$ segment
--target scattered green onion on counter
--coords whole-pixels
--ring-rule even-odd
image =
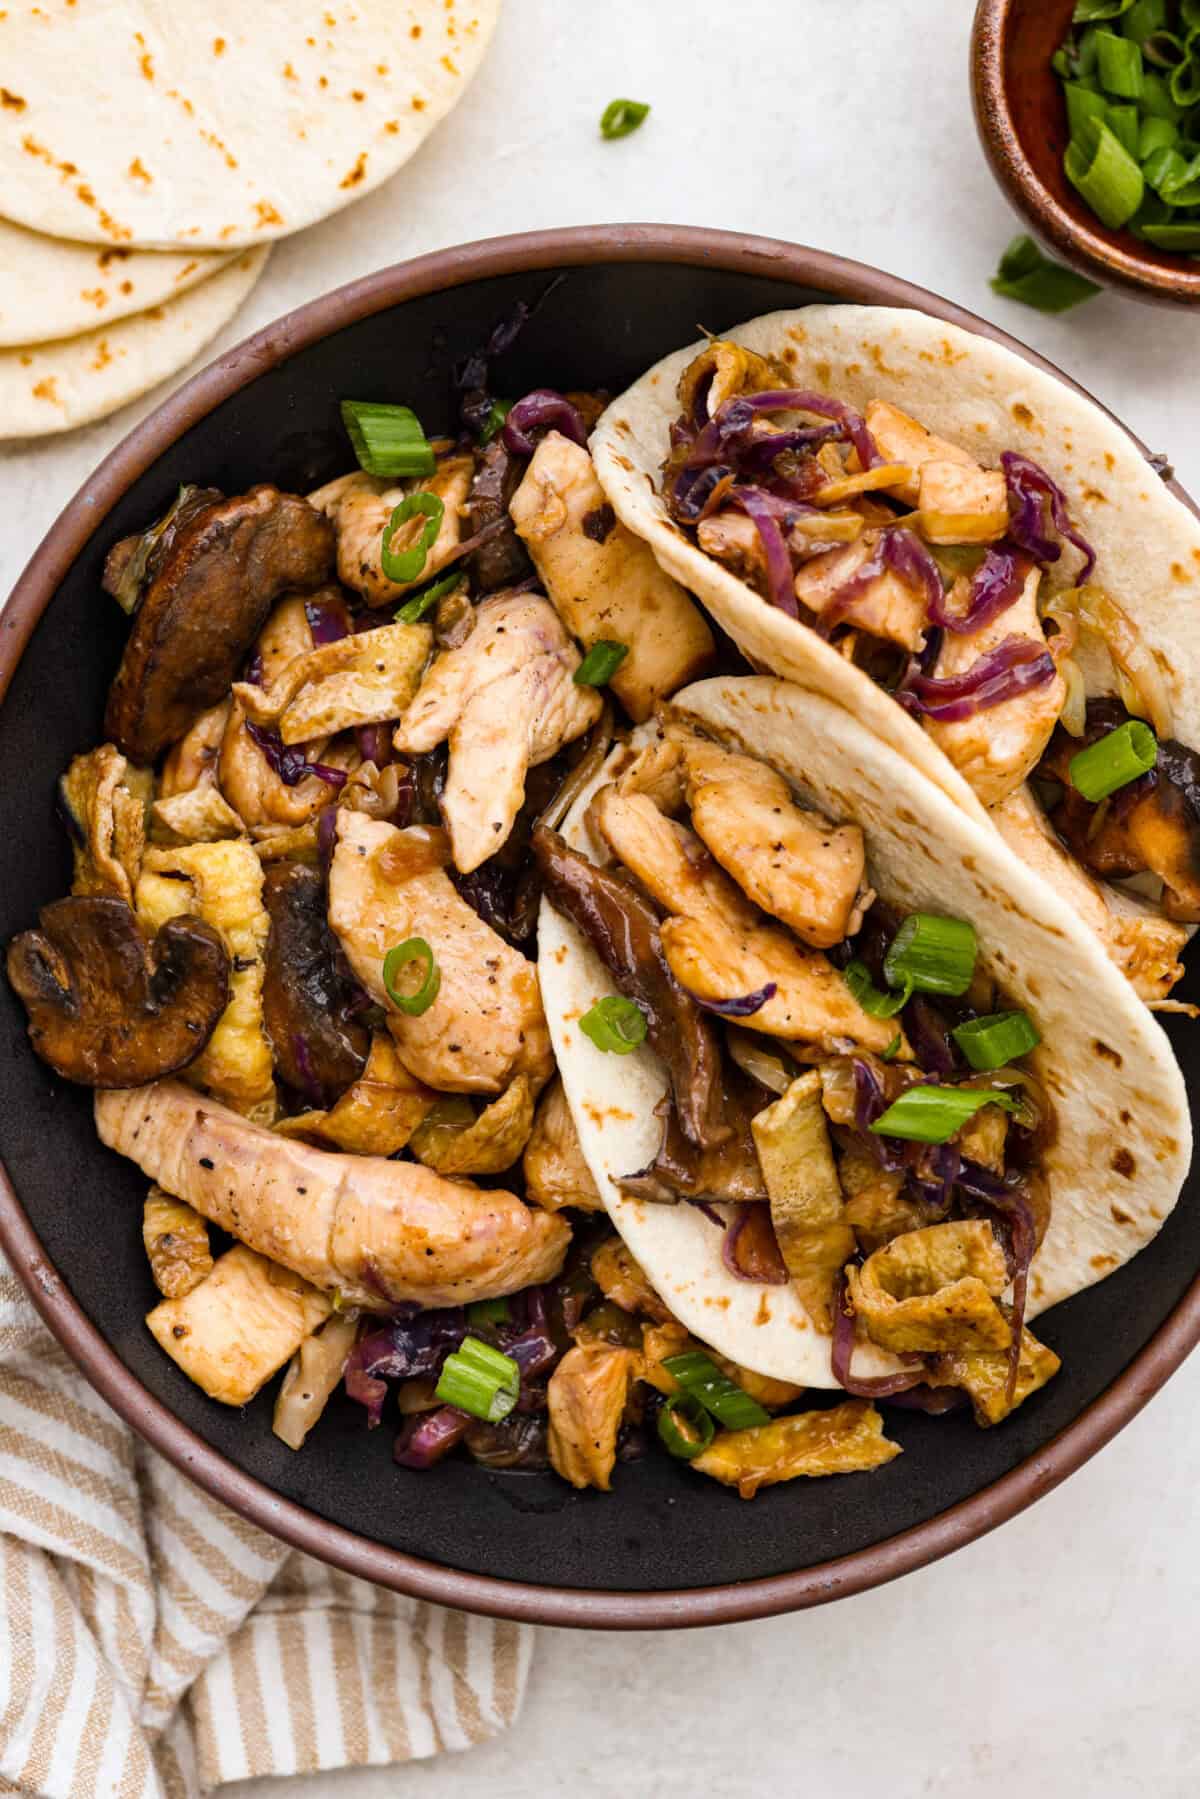
[[[1068,769],[1071,786],[1091,803],[1099,802],[1143,775],[1156,765],[1158,750],[1157,740],[1151,728],[1140,719],[1130,719],[1072,757]]]
[[[1024,234],[1013,239],[1001,258],[996,276],[990,282],[991,289],[998,295],[1018,301],[1046,313],[1061,314],[1102,291],[1095,283],[1044,256],[1032,238]]]
[[[623,138],[639,128],[651,110],[650,105],[625,98],[619,98],[611,101],[602,114],[600,124],[601,135],[608,140]]]
[[[431,947],[424,938],[413,937],[391,948],[384,958],[382,970],[383,984],[389,998],[398,1009],[409,1016],[422,1016],[433,1003],[440,988],[441,974]],[[425,964],[425,974],[419,987],[411,993],[397,991],[396,982],[401,970],[414,960]]]
[[[361,469],[372,475],[386,477],[414,477],[432,475],[436,468],[436,458],[417,416],[405,405],[344,400],[341,404],[341,415]]]

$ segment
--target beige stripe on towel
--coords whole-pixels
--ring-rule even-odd
[[[89,1387],[41,1325],[19,1285],[0,1263],[0,1791],[52,1799],[189,1799],[231,1780],[409,1760],[478,1743],[511,1725],[519,1708],[530,1663],[530,1630],[446,1611],[381,1590],[294,1553],[206,1497],[133,1437]]]

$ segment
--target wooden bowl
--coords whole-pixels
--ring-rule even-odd
[[[1146,1403],[1200,1339],[1200,1172],[1194,1173],[1160,1235],[1126,1267],[1039,1319],[1038,1334],[1063,1356],[1063,1372],[998,1430],[977,1430],[968,1415],[891,1412],[887,1428],[906,1453],[872,1478],[781,1483],[748,1504],[662,1453],[619,1468],[612,1493],[575,1492],[551,1474],[493,1472],[454,1457],[423,1474],[393,1465],[390,1429],[366,1430],[361,1406],[337,1395],[299,1455],[271,1434],[271,1391],[241,1412],[211,1402],[159,1349],[142,1322],[156,1296],[140,1237],[145,1177],[98,1142],[89,1092],[60,1083],[29,1049],[21,1004],[0,980],[0,1244],[51,1330],[115,1411],[193,1480],[263,1529],[345,1570],[426,1600],[545,1624],[657,1628],[730,1622],[822,1603],[875,1586],[961,1546],[1014,1515],[1076,1470]],[[461,245],[366,277],[278,320],[204,369],[133,430],[67,505],[17,584],[0,622],[0,944],[70,884],[70,844],[51,814],[56,779],[73,755],[99,741],[107,687],[121,654],[127,621],[98,585],[110,544],[160,514],[185,479],[235,492],[263,478],[303,492],[345,469],[348,452],[337,403],[348,392],[413,402],[431,431],[454,430],[453,367],[518,303],[545,298],[500,369],[501,391],[625,385],[705,324],[716,332],[757,314],[818,300],[906,307],[990,337],[1065,382],[1059,371],[992,325],[897,277],[802,246],[703,228],[607,224]],[[1200,1089],[1200,1042],[1187,1019],[1166,1018],[1192,1091]],[[1182,997],[1200,1000],[1200,966],[1191,966]]]
[[[1104,228],[1068,180],[1062,165],[1068,137],[1065,101],[1050,60],[1070,26],[1075,0],[978,0],[971,46],[973,96],[978,130],[993,169],[1016,209],[1025,217],[1034,233],[1066,262],[1090,278],[1155,302],[1186,305],[1200,303],[1200,262],[1158,250],[1126,231]]]

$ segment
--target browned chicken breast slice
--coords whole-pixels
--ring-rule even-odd
[[[601,1343],[583,1343],[569,1350],[550,1377],[547,1392],[549,1416],[548,1446],[551,1464],[559,1475],[577,1488],[595,1487],[608,1492],[616,1459],[617,1439],[632,1380],[640,1360],[634,1351]]]
[[[423,754],[449,738],[449,772],[441,803],[458,870],[471,872],[504,845],[523,802],[527,769],[550,759],[561,747],[582,735],[598,719],[603,703],[598,690],[573,683],[580,656],[553,607],[540,595],[505,592],[484,601],[476,610],[474,628],[464,645],[441,653],[428,670],[393,739],[400,754]]]
[[[658,565],[650,548],[617,520],[599,482],[588,450],[551,431],[541,442],[508,509],[565,627],[588,648],[600,640],[622,642],[629,651],[609,684],[636,722],[649,718],[656,704],[704,671],[714,654],[713,636],[698,609],[684,589]]]
[[[1006,480],[1002,471],[985,470],[976,465],[945,459],[930,459],[919,470],[920,528],[927,542],[938,544],[987,544],[1002,538],[1009,528],[1009,515]]]
[[[336,533],[338,577],[345,585],[361,593],[371,608],[397,601],[411,589],[432,579],[452,558],[462,539],[462,513],[469,493],[474,466],[471,455],[443,457],[433,476],[400,483],[386,477],[376,477],[359,470],[329,483],[309,496],[309,503],[332,521]],[[417,492],[430,493],[443,501],[444,512],[438,533],[419,574],[412,582],[394,583],[382,572],[382,537],[395,508],[408,496]],[[400,528],[392,540],[392,552],[400,554],[418,541],[426,520],[419,516]]]
[[[251,1248],[323,1290],[339,1292],[346,1301],[376,1311],[404,1301],[437,1307],[506,1294],[552,1277],[560,1268],[571,1232],[561,1219],[526,1207],[511,1193],[447,1179],[413,1162],[333,1153],[282,1137],[200,1096],[182,1083],[167,1080],[146,1088],[98,1093],[95,1110],[98,1133],[107,1146],[135,1161],[152,1179]]]
[[[603,1212],[603,1204],[582,1152],[561,1080],[556,1077],[544,1094],[535,1115],[533,1129],[524,1151],[523,1170],[526,1195],[529,1201],[552,1213],[568,1206],[591,1212]]]
[[[537,1092],[553,1072],[553,1059],[534,966],[507,944],[460,897],[445,872],[450,849],[444,832],[419,826],[403,831],[344,808],[339,814],[337,843],[329,877],[329,920],[358,979],[389,1014],[388,1025],[405,1066],[420,1080],[442,1092],[500,1093],[517,1075],[526,1074]],[[429,943],[441,976],[437,998],[422,1015],[410,1017],[393,1006],[383,985],[382,966],[388,950],[416,936]]]
[[[985,806],[995,806],[1021,785],[1043,755],[1065,701],[1066,686],[1057,668],[1053,679],[959,722],[947,723],[925,719],[925,730],[969,783]],[[1043,649],[1047,644],[1036,607],[1041,572],[1033,566],[1016,602],[971,636],[946,632],[934,671],[938,680],[961,674],[1008,636],[1027,637]]]
[[[756,904],[791,927],[803,941],[817,948],[830,948],[860,928],[864,911],[865,852],[862,831],[857,825],[835,825],[817,811],[800,808],[784,778],[762,762],[691,736],[682,741],[692,827],[721,865]]]
[[[919,503],[919,477],[922,466],[931,461],[955,463],[964,467],[979,467],[968,452],[929,431],[915,419],[886,401],[873,401],[865,408],[865,421],[879,451],[887,463],[908,465],[914,472],[912,481],[892,490],[896,497],[913,506]]]
[[[720,562],[739,578],[753,584],[757,581],[766,579],[767,565],[761,535],[752,520],[741,512],[727,509],[701,521],[696,529],[700,549]]]
[[[742,1023],[749,1029],[829,1050],[851,1043],[882,1052],[896,1037],[895,1021],[870,1018],[853,998],[842,977],[823,956],[802,946],[781,926],[765,919],[716,863],[700,839],[687,828],[663,816],[646,795],[622,795],[610,786],[598,794],[590,815],[605,842],[669,914],[661,928],[663,950],[675,979],[701,1001],[721,1002],[755,993],[773,984],[776,991]]]
[[[871,635],[913,652],[923,647],[926,618],[925,592],[904,582],[891,568],[865,579],[852,597],[845,597],[848,585],[862,576],[877,547],[878,537],[868,535],[856,542],[818,554],[802,566],[793,582],[797,600],[820,618],[831,613],[831,623],[852,625]]]

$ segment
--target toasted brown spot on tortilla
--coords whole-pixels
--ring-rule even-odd
[[[198,264],[194,261],[186,264],[178,273],[174,280],[178,282],[186,277],[197,268]]]
[[[1190,581],[1191,577],[1187,570],[1178,561],[1173,561],[1171,565],[1171,573],[1172,577],[1176,582],[1185,583]]]
[[[397,134],[400,128],[398,120],[390,120],[385,125],[384,130],[390,134]]]
[[[329,86],[328,79],[325,75],[321,75],[318,80],[318,84],[323,90]]]
[[[1130,1151],[1124,1147],[1116,1149],[1111,1159],[1110,1165],[1114,1171],[1126,1179],[1132,1179],[1136,1172],[1136,1160]]]
[[[1017,423],[1026,427],[1031,427],[1035,422],[1035,418],[1031,409],[1023,402],[1017,401],[1011,408],[1012,416]]]
[[[105,340],[101,339],[97,349],[97,354],[91,365],[93,369],[98,372],[112,362],[112,355]]]
[[[1102,1271],[1118,1266],[1116,1257],[1110,1254],[1096,1255],[1090,1258],[1090,1266],[1097,1271]]]
[[[1095,487],[1089,485],[1082,488],[1082,496],[1086,501],[1096,504],[1107,504],[1107,496]]]
[[[364,90],[352,90],[351,97],[356,103],[361,103],[365,101],[366,96]]]
[[[47,377],[35,384],[32,390],[33,397],[57,404],[60,400],[57,392],[56,377]]]
[[[22,367],[29,367],[33,361],[33,357],[31,353],[27,352],[21,352],[19,359]]]
[[[1111,472],[1115,467],[1115,460],[1110,452],[1105,452],[1104,457],[1106,468]]]
[[[449,55],[443,55],[440,59],[441,64],[445,68],[447,72],[454,76],[458,76],[459,71]]]
[[[1109,1060],[1117,1067],[1121,1067],[1123,1063],[1123,1058],[1119,1052],[1110,1045],[1099,1039],[1093,1039],[1093,1052],[1099,1057]]]
[[[285,78],[294,81],[299,79],[293,65],[290,61],[284,64],[283,73]]]
[[[163,319],[165,315],[163,307],[160,305],[148,309],[141,315],[145,318],[154,321],[159,321]]]
[[[411,27],[410,35],[414,40],[419,39],[422,34],[422,28],[418,23]]]
[[[133,282],[126,280],[120,284],[120,291],[127,295],[133,292]]]
[[[265,201],[258,201],[255,206],[255,211],[258,223],[264,226],[273,225],[282,225],[284,221],[281,215],[272,203]]]
[[[376,65],[376,73],[382,77],[386,77],[389,72],[389,65],[385,63],[380,63]]]
[[[0,86],[0,105],[7,109],[19,112],[24,111],[28,105],[25,99],[5,87]]]
[[[94,289],[81,291],[81,298],[99,308],[103,308],[108,302],[108,296],[103,288]]]
[[[1122,1108],[1119,1114],[1119,1119],[1122,1124],[1127,1125],[1132,1124],[1132,1116],[1128,1109]]]
[[[143,76],[146,80],[152,82],[154,79],[154,71],[153,60],[150,53],[146,52],[141,56],[139,65]]]
[[[761,1294],[754,1321],[756,1325],[764,1325],[769,1323],[772,1315],[768,1302],[768,1297],[765,1291]]]
[[[142,181],[148,185],[152,184],[153,178],[145,166],[140,157],[135,157],[130,164],[127,172],[132,177]]]
[[[1110,1209],[1114,1221],[1122,1225],[1130,1225],[1136,1222],[1134,1218],[1116,1205],[1112,1205]]]
[[[353,188],[362,182],[365,177],[367,158],[367,152],[360,152],[356,162],[339,184],[341,189]]]

